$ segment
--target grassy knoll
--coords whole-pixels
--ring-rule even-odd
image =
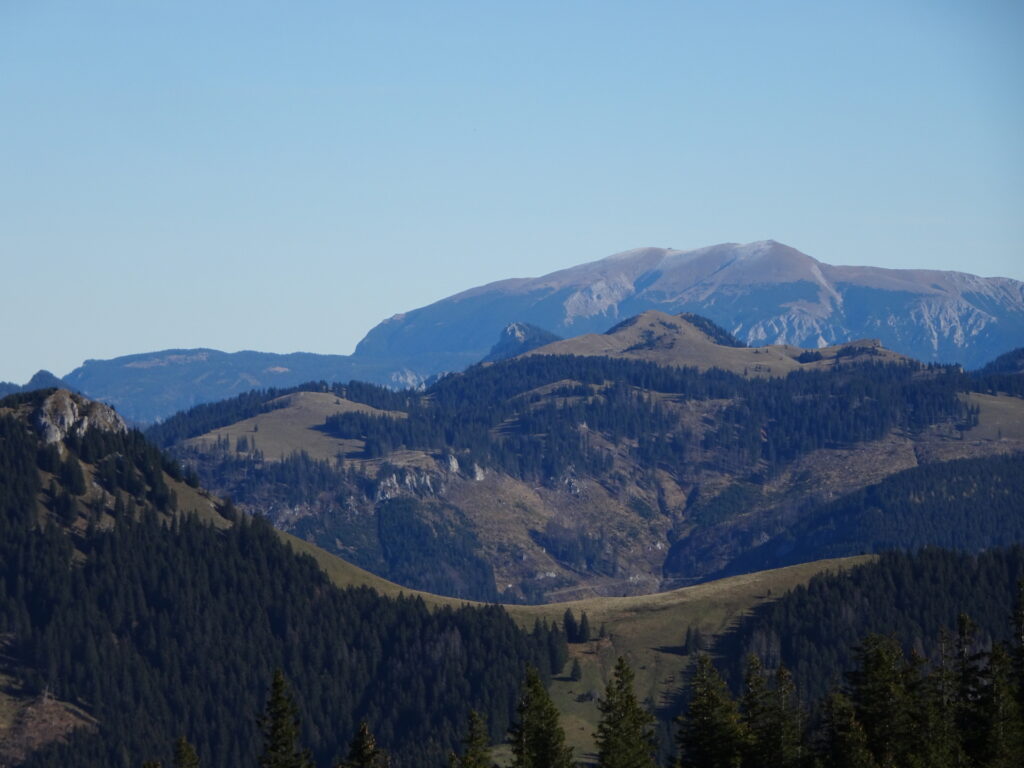
[[[298,451],[305,451],[315,459],[333,459],[337,454],[362,450],[362,441],[337,439],[318,429],[328,416],[348,412],[358,412],[399,417],[405,414],[378,410],[366,405],[341,398],[334,394],[317,392],[298,392],[280,397],[274,404],[284,406],[209,432],[186,441],[186,445],[211,446],[226,438],[233,449],[238,438],[245,438],[249,445],[258,448],[267,460],[274,460]]]

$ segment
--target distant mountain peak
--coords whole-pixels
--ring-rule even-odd
[[[365,360],[393,359],[423,374],[439,370],[458,370],[487,355],[494,338],[512,321],[532,323],[565,337],[603,332],[618,321],[654,309],[674,315],[687,311],[704,316],[749,345],[786,344],[805,348],[830,346],[864,338],[879,338],[886,348],[928,362],[959,362],[969,367],[980,365],[1002,352],[1024,344],[1024,283],[1003,278],[985,278],[953,272],[833,266],[772,238],[748,243],[723,243],[689,250],[649,247],[632,249],[535,278],[513,278],[473,288],[377,326],[359,343],[354,358]]]
[[[532,324],[520,322],[512,322],[504,328],[497,343],[491,349],[482,362],[494,362],[518,356],[538,347],[560,340],[559,336]]]

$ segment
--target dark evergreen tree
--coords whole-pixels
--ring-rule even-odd
[[[585,610],[581,615],[577,632],[578,637],[577,642],[588,642],[591,638],[591,630],[589,620]]]
[[[263,736],[263,750],[259,760],[259,768],[312,768],[312,762],[307,751],[301,748],[298,742],[299,736],[299,722],[297,710],[282,671],[277,669],[274,674],[264,714],[258,719]]]
[[[581,681],[582,677],[582,669],[578,658],[574,658],[570,673],[570,679],[575,682]]]
[[[510,731],[510,740],[513,756],[512,768],[569,768],[573,765],[572,748],[565,745],[565,734],[559,722],[559,715],[536,669],[531,667],[527,671],[517,710],[518,721]]]
[[[566,636],[567,642],[574,643],[579,642],[579,626],[571,608],[566,608],[563,617],[563,625]]]
[[[948,653],[948,638],[941,638],[940,643],[940,653],[933,668],[929,670],[924,659],[916,653],[912,654],[905,673],[905,679],[910,717],[910,742],[907,746],[906,753],[917,755],[924,764],[933,768],[943,768],[966,765],[968,761],[963,751],[956,721],[957,712],[956,683],[951,664],[952,660]]]
[[[462,754],[458,755],[452,754],[449,761],[451,768],[493,768],[490,740],[486,723],[479,713],[472,709],[469,715],[467,733],[462,742],[463,746]]]
[[[912,732],[912,710],[906,684],[906,668],[903,654],[898,644],[891,636],[869,635],[856,651],[858,666],[850,675],[852,694],[857,720],[863,725],[873,757],[882,768],[899,764],[910,747]]]
[[[982,752],[982,741],[985,730],[985,713],[982,708],[981,701],[983,686],[982,674],[985,663],[985,655],[981,652],[977,635],[977,625],[965,612],[958,616],[954,666],[956,711],[955,717],[960,736],[960,742],[967,754],[976,758]]]
[[[976,758],[979,764],[991,768],[1009,768],[1020,765],[1024,752],[1024,716],[1014,691],[1012,659],[1003,646],[997,644],[991,652],[983,675],[984,681],[979,703],[983,733],[977,744]]]
[[[86,489],[85,477],[78,459],[72,455],[67,458],[61,465],[61,479],[66,490],[71,494],[77,496],[85,493]]]
[[[825,766],[829,768],[879,768],[868,745],[868,740],[864,729],[856,717],[854,705],[846,696],[838,692],[833,692],[827,697],[824,710],[823,739],[821,751]]]
[[[200,768],[200,760],[194,748],[184,736],[180,736],[175,746],[173,764],[173,768]]]
[[[688,709],[681,719],[681,727],[677,737],[683,768],[739,768],[747,738],[737,707],[710,657],[704,653],[697,657],[696,669],[690,683],[692,694]]]
[[[656,768],[654,754],[656,750],[653,735],[654,717],[644,709],[637,700],[634,690],[634,673],[621,655],[617,661],[612,680],[608,684],[603,698],[599,700],[598,705],[601,716],[596,735],[598,750],[598,765],[602,768]]]
[[[744,763],[745,768],[794,768],[800,764],[803,756],[802,741],[802,713],[791,677],[786,667],[780,667],[775,674],[774,685],[770,685],[768,678],[759,659],[751,654],[748,660],[744,689],[741,705],[744,725],[748,735]]]
[[[389,762],[387,753],[378,746],[376,739],[366,722],[361,721],[357,731],[350,744],[347,757],[339,766],[339,768],[386,768]]]

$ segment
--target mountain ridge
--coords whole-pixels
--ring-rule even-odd
[[[436,591],[438,583],[459,583],[458,596],[480,598],[493,587],[487,564],[503,601],[560,600],[589,595],[635,594],[701,580],[832,498],[881,481],[894,471],[957,458],[998,454],[1024,448],[1024,379],[1003,374],[969,375],[952,366],[926,366],[890,352],[873,340],[820,349],[722,346],[688,320],[651,311],[602,335],[564,340],[513,359],[480,365],[442,379],[423,392],[395,392],[366,385],[318,387],[277,409],[270,400],[224,403],[224,411],[239,418],[211,418],[205,406],[167,421],[149,433],[195,467],[208,486],[269,517],[277,524],[386,577],[401,581],[408,569],[393,553],[413,553],[421,562],[409,586]],[[676,359],[656,359],[676,338],[689,337],[698,345]],[[431,572],[441,552],[459,553],[452,561],[462,580]],[[579,350],[578,344],[618,341],[620,355],[606,348]],[[405,417],[382,419],[385,410]]]
[[[519,320],[534,323],[565,337],[600,332],[619,319],[653,308],[673,314],[688,310],[708,317],[748,343],[787,343],[806,347],[825,346],[864,337],[878,337],[891,349],[925,361],[956,362],[972,367],[1018,344],[1024,336],[1024,283],[1007,278],[984,278],[960,272],[833,266],[772,240],[743,244],[727,243],[685,251],[650,247],[631,250],[534,278],[512,278],[472,288],[427,306],[388,318],[370,331],[357,347],[353,357],[398,359],[406,355],[411,368],[428,363],[415,350],[422,349],[428,330],[450,370],[460,367],[452,362],[481,358],[486,352],[483,337],[492,338],[500,329],[499,315],[515,311]]]
[[[217,400],[255,388],[292,386],[305,382],[362,380],[397,388],[420,387],[442,373],[462,370],[486,358],[500,334],[511,323],[536,326],[563,338],[603,332],[625,318],[653,309],[673,314],[688,312],[705,316],[748,345],[788,344],[801,347],[822,347],[875,337],[888,349],[927,362],[957,362],[973,369],[1024,343],[1024,283],[1005,277],[984,278],[960,272],[829,265],[779,242],[767,240],[744,244],[728,243],[687,250],[648,247],[635,249],[533,278],[510,278],[470,288],[439,301],[392,316],[370,329],[351,355],[300,353],[223,352],[207,348],[165,350],[104,360],[88,360],[63,378],[66,385],[117,406],[124,416],[135,423],[152,423],[193,405]],[[0,392],[18,390],[17,385],[0,384]]]

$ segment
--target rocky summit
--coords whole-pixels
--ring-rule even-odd
[[[923,361],[956,362],[975,368],[1024,341],[1024,283],[1006,278],[985,278],[957,272],[829,265],[784,244],[768,240],[746,244],[731,243],[684,251],[661,248],[639,248],[536,278],[505,280],[478,287],[384,321],[369,332],[356,349],[355,359],[394,360],[424,376],[439,370],[457,370],[485,357],[496,336],[512,321],[530,323],[564,337],[603,332],[620,320],[653,309],[668,313],[694,312],[709,318],[749,345],[786,344],[803,347],[824,347],[864,338],[878,338],[887,348]]]

